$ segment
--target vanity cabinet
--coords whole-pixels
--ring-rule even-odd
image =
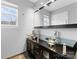
[[[54,46],[52,47],[54,48],[51,49],[47,43],[45,41],[41,40],[38,42],[40,43],[38,43],[33,40],[27,39],[27,51],[31,53],[29,54],[33,54],[31,56],[33,55],[36,59],[73,59],[74,55],[74,51],[71,47],[67,47],[67,55],[64,55],[62,54],[63,50],[62,51],[63,45],[59,44],[57,44]],[[68,53],[68,52],[72,52],[73,53]],[[56,51],[52,50],[52,49],[56,49],[54,50]],[[45,54],[45,52],[46,52],[46,53]],[[45,57],[45,55],[46,55],[46,56]]]
[[[42,53],[43,55],[41,47],[37,44],[36,44],[29,39],[27,37],[27,51],[30,56],[30,57],[38,59],[42,59],[42,55],[43,57]]]

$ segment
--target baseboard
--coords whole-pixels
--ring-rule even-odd
[[[27,53],[25,51],[14,55],[7,58],[5,59],[9,59],[17,56],[22,54]]]

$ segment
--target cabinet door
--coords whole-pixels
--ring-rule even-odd
[[[30,52],[31,50],[31,45],[29,39],[27,39],[27,51]]]
[[[50,53],[49,58],[50,59],[67,59],[67,58],[58,54],[52,53]]]
[[[49,52],[48,52],[45,50],[43,50],[43,59],[49,59]]]
[[[54,55],[56,54],[52,53],[49,53],[49,59],[56,59],[56,57]]]

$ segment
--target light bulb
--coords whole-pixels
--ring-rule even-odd
[[[40,4],[43,5],[45,3],[41,2]]]
[[[45,3],[43,6],[47,6]]]
[[[55,2],[57,0],[51,0],[49,1]]]

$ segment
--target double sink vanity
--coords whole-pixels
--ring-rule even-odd
[[[61,42],[58,43],[57,41],[53,40],[54,39],[60,38],[60,34],[59,36],[60,33],[57,31],[52,34],[54,34],[53,38],[52,37],[48,38],[45,37],[45,39],[41,38],[43,39],[41,39],[40,35],[43,37],[44,36],[40,34],[39,34],[39,31],[36,32],[38,32],[35,36],[38,38],[33,37],[33,35],[30,39],[28,36],[26,43],[27,43],[27,51],[30,56],[31,57],[35,59],[74,59],[74,55],[75,57],[77,50],[76,52],[77,48],[77,43],[78,42],[74,43],[73,42],[66,40],[68,41],[65,40],[66,42],[69,42],[67,43],[66,44]],[[77,28],[77,24],[62,24],[64,25],[60,25],[46,26],[38,26],[33,28],[36,29],[50,29],[55,28],[55,29],[59,28],[63,28],[68,29],[68,28],[72,29],[75,28],[76,29]],[[69,43],[70,44],[72,45],[72,43],[75,45],[73,47],[68,45],[68,44]],[[43,31],[42,33],[44,34]],[[35,34],[34,32],[33,34]]]
[[[65,48],[66,52],[66,54],[63,54],[63,44],[58,44],[54,43],[56,44],[50,46],[49,43],[46,42],[46,41],[39,39],[39,41],[38,43],[35,39],[31,39],[27,38],[27,50],[30,55],[31,53],[30,57],[33,56],[34,58],[35,59],[73,59],[74,56],[76,51],[75,52],[74,47],[66,46],[68,45],[64,46],[67,48]]]

